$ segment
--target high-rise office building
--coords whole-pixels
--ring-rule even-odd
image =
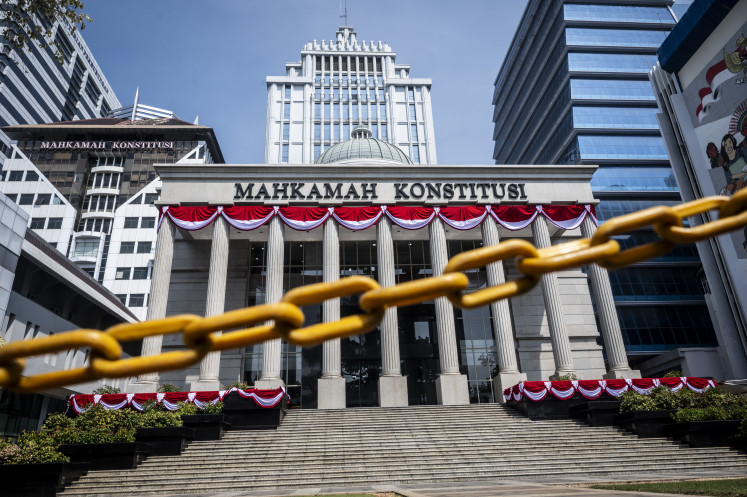
[[[64,59],[62,66],[56,61],[54,49],[49,46],[43,49],[33,42],[28,49],[16,49],[0,38],[0,127],[12,125],[34,124],[81,119],[89,119],[104,116],[112,110],[120,107],[120,103],[93,55],[79,31],[70,33],[71,26],[66,22],[52,22],[39,13],[30,16],[30,22],[52,30],[46,45],[58,44]],[[4,162],[10,150],[10,139],[0,130],[0,167]],[[0,34],[7,28],[0,23]]]
[[[498,164],[599,164],[591,183],[595,196],[602,201],[597,208],[600,223],[611,217],[657,205],[674,205],[681,200],[656,118],[657,103],[647,74],[657,62],[656,51],[678,20],[670,1],[655,0],[584,3],[560,0],[530,1],[495,82],[494,101],[494,160]],[[697,369],[713,362],[701,360],[704,355],[715,355],[716,338],[706,304],[700,274],[701,264],[694,246],[679,246],[669,253],[653,260],[609,273],[619,319],[631,365],[638,365],[644,374],[654,374],[681,367],[694,374],[719,376],[718,368]],[[624,248],[658,239],[651,229],[643,229],[617,239]]]
[[[395,64],[396,54],[387,43],[359,41],[353,27],[341,26],[336,34],[336,39],[309,42],[302,49],[300,62],[286,64],[285,76],[267,76],[267,110],[265,163],[312,163],[325,151],[335,144],[351,138],[351,130],[358,126],[369,127],[374,138],[394,144],[408,154],[415,164],[433,164],[437,162],[430,94],[431,80],[426,78],[410,78],[410,65]]]

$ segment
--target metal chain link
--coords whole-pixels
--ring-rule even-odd
[[[693,243],[747,226],[747,188],[730,197],[708,197],[672,207],[659,206],[611,219],[605,222],[590,239],[580,239],[540,249],[526,241],[516,239],[458,254],[450,259],[441,276],[419,279],[384,288],[371,278],[356,275],[333,282],[308,285],[290,290],[279,303],[254,306],[206,318],[193,315],[181,315],[147,322],[119,324],[104,330],[81,329],[46,337],[9,343],[0,349],[0,387],[21,392],[30,392],[106,378],[119,378],[188,367],[197,363],[210,352],[249,346],[278,338],[295,345],[312,346],[331,339],[366,333],[376,328],[382,320],[387,308],[407,306],[446,296],[456,308],[470,309],[522,294],[532,289],[545,274],[595,263],[610,270],[661,256],[679,243]],[[90,360],[86,367],[22,377],[26,357],[90,348]],[[330,322],[303,327],[304,315],[300,307],[358,294],[361,313]],[[467,271],[481,267],[516,257],[516,267],[523,276],[511,281],[465,294],[468,285]],[[181,332],[186,349],[149,356],[122,358],[122,342]],[[660,240],[623,250],[613,238],[647,227],[653,228]],[[685,227],[684,219],[716,210],[718,214],[716,219],[697,226]]]

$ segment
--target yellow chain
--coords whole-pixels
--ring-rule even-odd
[[[312,346],[328,340],[369,332],[379,325],[387,308],[406,306],[446,296],[456,307],[467,309],[483,306],[498,300],[518,296],[532,289],[544,274],[594,263],[613,269],[661,256],[679,243],[692,243],[747,226],[747,188],[730,197],[710,197],[672,207],[655,207],[608,220],[596,232],[592,238],[572,241],[541,249],[524,240],[512,240],[462,253],[451,258],[441,276],[420,279],[384,288],[371,278],[354,276],[333,282],[309,285],[290,290],[279,303],[254,306],[207,318],[191,315],[181,315],[142,323],[120,324],[103,331],[86,329],[67,332],[48,337],[10,343],[0,349],[0,387],[25,393],[105,378],[119,378],[187,367],[197,363],[210,352],[249,346],[278,338],[295,345]],[[90,363],[86,367],[22,377],[26,357],[63,352],[82,348],[91,348]],[[303,327],[304,315],[300,307],[358,294],[362,312],[336,321]],[[465,294],[469,278],[463,272],[481,267],[516,257],[516,267],[523,276],[496,286]],[[186,349],[149,356],[122,358],[121,342],[181,332]],[[649,226],[659,235],[659,240],[621,251],[614,238]],[[684,219],[718,209],[717,219],[689,228],[684,227]]]

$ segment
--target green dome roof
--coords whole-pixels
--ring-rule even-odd
[[[376,159],[392,161],[407,164],[413,164],[412,160],[399,148],[386,142],[373,138],[370,129],[363,127],[356,127],[351,133],[352,138],[348,140],[335,144],[328,149],[316,160],[315,164],[327,164],[356,159]]]

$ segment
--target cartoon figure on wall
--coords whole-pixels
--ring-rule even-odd
[[[729,122],[728,132],[722,137],[720,150],[713,141],[708,143],[705,151],[712,169],[723,168],[725,183],[719,194],[731,196],[747,186],[747,100],[745,100],[734,111]],[[745,229],[745,239],[743,246],[747,251],[747,229]]]

